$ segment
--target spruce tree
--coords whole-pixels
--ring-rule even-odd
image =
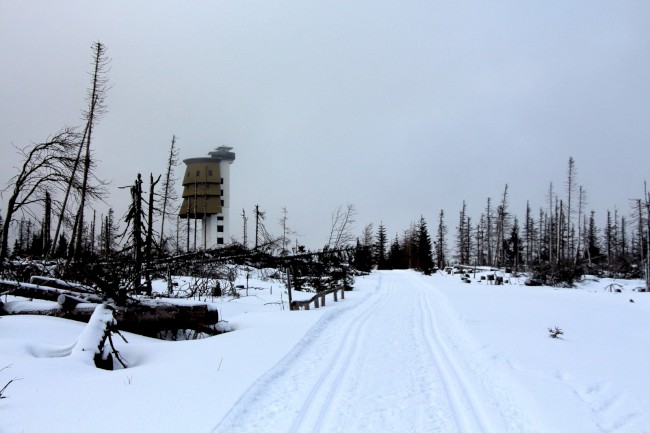
[[[375,256],[377,267],[377,269],[388,269],[388,264],[386,255],[386,251],[387,241],[386,232],[385,228],[381,222],[377,231],[377,235],[375,245]]]
[[[599,239],[599,230],[595,223],[595,211],[592,210],[590,214],[587,230],[586,236],[588,259],[590,264],[595,262],[599,262],[602,260]]]
[[[431,275],[434,267],[431,240],[428,231],[426,221],[422,215],[417,227],[417,234],[418,238],[417,241],[418,249],[417,247],[418,261],[419,266],[418,269],[426,275]]]
[[[64,233],[60,233],[62,234],[60,235],[55,253],[55,257],[59,258],[63,258],[66,257],[68,248],[68,241]]]
[[[403,256],[400,243],[397,234],[390,246],[388,257],[388,267],[392,269],[399,269],[403,268]]]
[[[371,247],[363,245],[359,239],[357,239],[354,256],[354,265],[357,270],[364,272],[371,272],[373,264],[372,261],[372,256]]]

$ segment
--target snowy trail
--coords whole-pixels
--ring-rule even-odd
[[[342,304],[327,312],[288,355],[250,388],[213,430],[213,432],[358,432],[363,431],[386,432],[473,432],[493,433],[507,431],[517,425],[517,431],[534,431],[525,420],[514,420],[512,411],[502,410],[512,404],[495,404],[495,395],[486,395],[485,387],[475,386],[476,372],[471,372],[448,344],[453,327],[445,326],[444,336],[439,324],[448,319],[446,306],[437,290],[413,272],[380,273],[372,293],[360,302]]]

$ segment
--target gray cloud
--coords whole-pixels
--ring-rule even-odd
[[[108,111],[97,128],[94,143],[102,176],[117,186],[131,183],[137,172],[162,172],[171,135],[178,135],[182,158],[200,156],[220,145],[231,145],[238,156],[232,168],[232,212],[250,211],[256,203],[268,211],[271,231],[283,205],[288,207],[290,222],[310,247],[320,247],[326,240],[330,214],[337,205],[352,202],[358,209],[359,233],[364,223],[384,221],[390,235],[405,228],[422,214],[433,224],[441,207],[447,211],[449,227],[454,227],[463,198],[476,219],[489,195],[496,199],[509,183],[513,211],[522,215],[527,198],[535,208],[544,205],[549,181],[562,193],[568,157],[575,157],[579,183],[586,187],[590,204],[603,218],[606,208],[628,209],[628,198],[641,196],[650,156],[650,4],[643,1],[500,2],[362,1],[301,2],[297,1],[143,2],[65,1],[53,3],[44,1],[4,2],[0,5],[0,138],[4,179],[17,163],[10,146],[41,140],[65,124],[79,124],[90,61],[90,44],[97,39],[106,44],[112,57]],[[125,207],[127,193],[114,189],[109,201],[120,214]],[[235,218],[234,234],[240,233],[240,222]]]

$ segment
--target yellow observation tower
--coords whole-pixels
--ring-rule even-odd
[[[230,182],[230,165],[235,159],[235,153],[231,151],[233,147],[220,146],[215,150],[208,153],[209,157],[202,157],[185,159],[186,169],[182,184],[183,186],[182,203],[179,214],[181,218],[193,219],[202,221],[202,238],[203,248],[213,248],[225,244],[229,236],[230,214],[229,216],[230,200],[229,186]]]

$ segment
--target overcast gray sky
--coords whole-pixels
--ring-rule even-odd
[[[433,230],[440,209],[445,209],[450,232],[456,225],[462,201],[466,199],[469,213],[476,222],[488,196],[497,200],[508,183],[511,210],[523,217],[526,199],[536,209],[544,205],[550,181],[563,193],[568,158],[575,157],[578,182],[587,190],[588,202],[602,221],[607,207],[628,213],[628,199],[643,196],[643,180],[650,180],[650,8],[648,0],[499,0],[495,1],[355,0],[68,1],[0,1],[0,182],[6,183],[18,161],[11,146],[42,140],[65,125],[80,125],[94,40],[106,44],[111,61],[108,111],[95,130],[93,145],[99,160],[99,176],[113,182],[108,202],[122,215],[129,193],[116,187],[132,183],[137,173],[163,173],[171,135],[177,134],[182,158],[202,156],[219,145],[233,146],[237,158],[231,169],[232,213],[237,214],[258,204],[267,211],[269,231],[278,233],[282,206],[287,206],[289,222],[309,247],[320,248],[326,241],[332,212],[339,204],[353,203],[358,210],[356,233],[368,222],[384,222],[390,238],[424,215]],[[242,222],[235,216],[231,232],[239,237]]]

